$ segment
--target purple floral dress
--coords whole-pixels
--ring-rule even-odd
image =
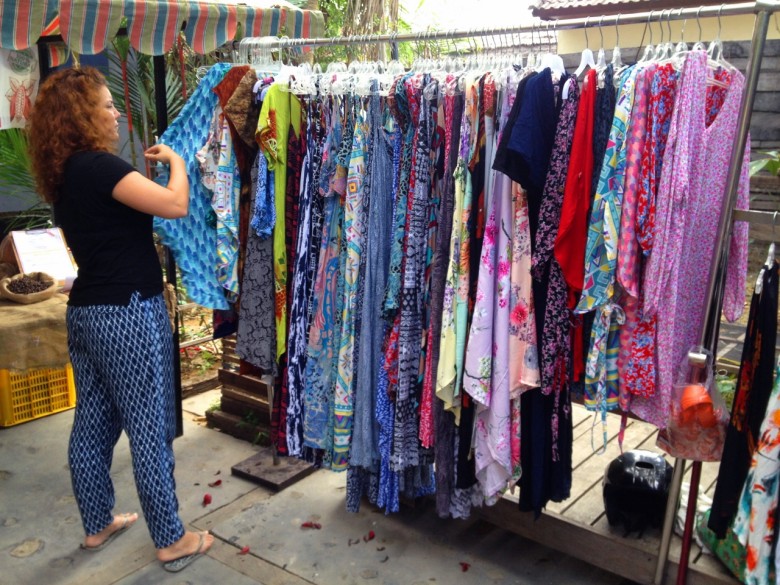
[[[648,263],[644,284],[644,306],[646,313],[657,316],[658,326],[656,344],[658,375],[658,385],[654,399],[640,404],[632,402],[632,410],[646,420],[664,428],[668,417],[671,392],[679,364],[691,346],[697,344],[706,317],[705,296],[726,185],[730,157],[740,110],[744,77],[735,71],[728,92],[717,116],[707,126],[707,54],[701,50],[687,54],[672,118],[658,193],[653,250]],[[747,225],[738,221],[734,227],[730,244],[729,263],[725,287],[724,311],[729,320],[737,319],[743,310],[747,267]],[[740,180],[737,207],[747,208],[749,201],[749,148],[746,148]]]

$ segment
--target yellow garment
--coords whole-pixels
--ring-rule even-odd
[[[276,221],[273,230],[273,244],[276,334],[276,356],[278,360],[286,350],[287,326],[287,303],[286,294],[288,270],[285,236],[285,206],[287,183],[287,155],[288,141],[291,119],[296,134],[300,134],[301,106],[298,98],[278,84],[273,84],[268,90],[263,101],[256,133],[256,138],[268,162],[268,169],[274,173],[275,203]]]

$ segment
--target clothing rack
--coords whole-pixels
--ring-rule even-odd
[[[277,38],[263,38],[255,41],[269,47],[286,48],[389,43],[397,49],[397,44],[402,42],[421,43],[426,41],[488,37],[550,31],[594,28],[606,25],[614,26],[686,19],[756,14],[751,50],[746,72],[746,82],[743,94],[743,106],[730,159],[727,187],[707,293],[708,318],[701,334],[702,345],[714,351],[717,345],[717,324],[720,318],[723,293],[723,282],[728,261],[728,242],[731,232],[742,158],[746,146],[750,120],[767,33],[770,15],[780,10],[780,0],[758,0],[754,2],[652,11],[629,14],[618,14],[537,22],[533,24],[511,27],[440,31],[430,30],[408,33],[396,33],[301,39]],[[665,575],[677,502],[686,461],[679,459],[675,463],[673,479],[666,511],[653,585],[661,585]],[[165,102],[165,67],[164,56],[153,56],[154,76],[159,133],[167,129],[167,110]],[[686,583],[687,558],[692,532],[693,520],[691,512],[686,524],[677,583]],[[694,511],[701,463],[693,463],[692,485],[689,512]],[[173,259],[169,257],[169,266],[173,266]]]
[[[681,20],[691,18],[731,16],[755,13],[756,17],[742,100],[742,108],[730,159],[727,183],[707,290],[706,305],[708,312],[700,337],[700,344],[716,355],[718,332],[723,300],[725,275],[728,263],[728,247],[733,227],[734,213],[742,162],[747,142],[750,122],[766,40],[770,15],[780,10],[780,3],[776,0],[759,0],[754,2],[652,11],[622,15],[616,14],[593,17],[564,19],[537,23],[516,27],[440,31],[430,30],[408,33],[353,35],[341,37],[298,39],[279,38],[245,39],[245,41],[262,43],[262,47],[275,47],[279,49],[341,45],[391,43],[397,56],[397,43],[499,36],[526,33],[534,34],[544,30],[586,29],[595,26],[629,24],[648,24],[654,20]],[[673,527],[686,461],[678,458],[675,462],[673,476],[665,514],[653,585],[662,585],[666,571]],[[689,556],[702,462],[693,462],[690,492],[677,581],[677,585],[686,583]]]

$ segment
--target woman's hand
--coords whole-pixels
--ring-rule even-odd
[[[161,144],[155,144],[146,150],[144,153],[145,158],[154,162],[159,162],[168,166],[174,158],[180,159],[181,157],[167,145]]]
[[[148,179],[136,171],[128,174],[116,184],[112,194],[115,199],[141,212],[164,218],[173,219],[186,216],[188,212],[189,196],[189,186],[184,159],[168,146],[161,144],[156,144],[145,151],[144,155],[147,160],[169,165],[170,169],[168,184],[164,187]]]

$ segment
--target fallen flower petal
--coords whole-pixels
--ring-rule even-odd
[[[221,474],[221,470],[219,470],[213,475],[219,475]]]
[[[203,497],[203,502],[202,502],[204,507],[209,505],[212,501],[212,497],[209,493],[205,493]]]
[[[363,541],[366,542],[373,540],[375,538],[375,534],[373,530],[370,530],[367,534],[363,536]]]
[[[383,559],[378,562],[384,563],[388,561],[389,560],[389,556],[386,555]]]
[[[309,521],[308,521],[301,524],[301,528],[320,529],[321,529],[321,524],[315,522]]]
[[[382,546],[383,547],[377,547],[377,549],[376,550],[380,552],[385,550],[386,547]]]
[[[360,539],[354,539],[354,540],[350,538],[348,541],[348,546],[352,546],[354,544],[358,544],[360,543]]]
[[[464,572],[468,571],[471,565],[467,562],[460,562],[460,564],[462,572]]]
[[[250,547],[248,546],[244,546],[237,554],[241,555],[245,555],[249,553],[250,551]]]
[[[210,488],[211,487],[216,487],[221,485],[223,480],[219,479],[215,481],[208,484]]]

